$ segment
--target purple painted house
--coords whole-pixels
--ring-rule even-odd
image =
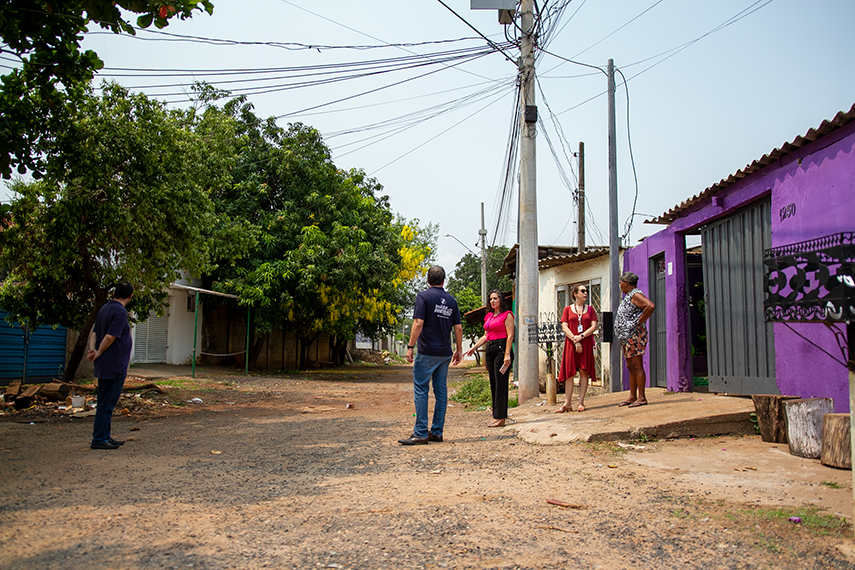
[[[693,391],[708,383],[709,391],[742,394],[772,394],[834,398],[835,412],[849,412],[848,377],[842,348],[846,343],[846,324],[765,322],[764,251],[835,234],[855,231],[855,105],[847,112],[843,112],[666,212],[650,223],[668,224],[666,229],[648,237],[624,255],[624,271],[633,271],[640,276],[639,286],[658,306],[649,324],[651,343],[644,360],[650,384],[676,391]]]

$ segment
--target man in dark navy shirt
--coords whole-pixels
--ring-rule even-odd
[[[402,445],[415,445],[426,444],[430,441],[442,442],[447,403],[447,375],[449,364],[459,364],[462,354],[462,327],[459,308],[455,299],[443,289],[445,270],[439,266],[434,266],[428,272],[428,289],[419,293],[416,300],[410,339],[406,357],[409,363],[413,363],[414,391],[414,401],[417,419],[413,432],[409,438],[398,440]],[[428,431],[428,394],[431,380],[434,388],[435,404],[432,425]],[[457,350],[452,352],[449,338],[453,329]],[[418,351],[414,360],[412,351],[418,342]]]
[[[99,311],[89,339],[89,351],[86,359],[94,362],[94,373],[97,380],[97,404],[91,449],[116,449],[124,443],[111,438],[111,424],[112,414],[120,398],[129,363],[132,345],[128,315],[126,307],[133,295],[133,287],[128,281],[122,281],[116,285],[113,299],[107,302]]]

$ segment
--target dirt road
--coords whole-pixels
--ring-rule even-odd
[[[169,401],[153,399],[150,407],[128,405],[129,414],[114,419],[114,438],[131,439],[119,451],[88,450],[92,419],[32,418],[34,423],[20,423],[22,416],[6,416],[0,424],[0,569],[308,568],[401,569],[415,568],[530,569],[599,568],[854,568],[852,530],[831,514],[851,502],[851,473],[830,469],[798,480],[766,472],[767,463],[747,464],[761,444],[757,436],[650,442],[625,442],[626,447],[611,444],[531,445],[516,438],[511,430],[488,429],[489,413],[468,411],[452,403],[443,443],[403,448],[395,441],[410,434],[413,419],[410,371],[404,367],[359,367],[294,376],[234,376],[171,383]],[[745,452],[733,465],[734,477],[753,468],[765,485],[739,485],[739,479],[727,480],[720,464],[717,475],[704,476],[704,457],[713,465],[727,448]],[[172,407],[196,396],[205,403]],[[798,513],[801,524],[787,520]]]

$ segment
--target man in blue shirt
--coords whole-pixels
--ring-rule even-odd
[[[132,345],[128,315],[126,308],[133,295],[133,287],[128,281],[122,281],[116,285],[113,299],[107,302],[99,311],[89,339],[89,349],[87,359],[94,362],[94,373],[97,380],[97,404],[91,449],[116,449],[124,443],[111,438],[111,424],[112,414],[120,398],[129,363]]]
[[[414,401],[417,417],[413,433],[409,438],[398,440],[402,445],[417,445],[426,444],[430,441],[442,442],[448,397],[446,381],[449,363],[455,365],[460,362],[462,354],[462,327],[459,308],[455,299],[443,289],[445,270],[439,266],[434,266],[428,272],[428,289],[419,293],[416,300],[410,339],[406,357],[408,362],[413,363],[414,391]],[[431,380],[434,388],[435,406],[431,427],[428,431],[428,394]],[[453,329],[457,350],[452,353],[450,338]],[[418,351],[414,360],[412,351],[418,342]]]

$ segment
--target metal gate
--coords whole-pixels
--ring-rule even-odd
[[[137,364],[148,363],[166,363],[168,316],[158,317],[153,311],[147,320],[135,325],[133,353],[133,362]]]
[[[764,321],[763,253],[771,244],[770,216],[771,200],[765,200],[714,223],[702,230],[703,269],[706,304],[706,321],[710,391],[743,394],[779,394],[775,377],[775,359],[773,325]]]
[[[656,307],[654,312],[649,321],[649,334],[651,341],[651,362],[650,367],[651,373],[650,386],[667,387],[667,348],[666,325],[666,288],[665,284],[666,272],[666,264],[664,254],[652,258],[650,274],[654,277],[650,280],[651,289],[650,296]]]
[[[65,368],[67,331],[65,327],[42,326],[33,331],[24,330],[17,322],[10,324],[5,321],[6,312],[0,310],[0,384],[7,384],[13,380],[23,380],[27,382],[43,382],[61,378]]]

